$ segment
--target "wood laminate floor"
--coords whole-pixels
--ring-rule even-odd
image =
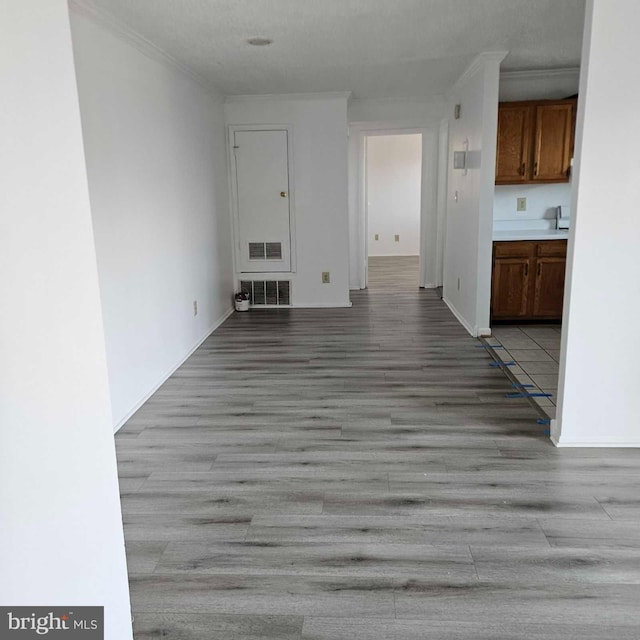
[[[136,640],[163,638],[171,640],[514,640],[638,640],[640,633],[640,451],[555,449],[543,434],[534,409],[523,399],[506,399],[511,384],[450,314],[434,291],[419,290],[399,261],[397,284],[389,287],[389,265],[371,263],[370,290],[352,293],[353,309],[285,309],[236,313],[213,334],[118,433],[117,445]]]

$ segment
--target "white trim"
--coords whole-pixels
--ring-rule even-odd
[[[442,300],[443,300],[449,309],[458,321],[468,332],[472,337],[477,337],[478,333],[477,329],[472,328],[465,319],[453,305],[453,304],[448,301],[446,297],[443,296]]]
[[[484,69],[484,64],[487,62],[496,62],[500,63],[508,55],[509,51],[501,50],[502,51],[483,52],[477,55],[457,80],[447,94],[448,97],[453,93],[480,69]]]
[[[443,286],[444,282],[444,262],[446,238],[448,184],[449,138],[449,121],[445,117],[440,123],[438,134],[438,153],[436,207],[437,226],[436,231],[436,267],[435,280],[438,286]]]
[[[277,101],[300,100],[310,100],[349,99],[352,93],[348,91],[346,92],[320,92],[300,93],[278,94],[249,94],[227,95],[224,99],[225,103],[247,102],[258,101]]]
[[[95,7],[84,0],[68,0],[69,9],[80,15],[93,21],[106,29],[112,34],[150,58],[161,63],[175,71],[182,73],[188,76],[198,84],[217,101],[222,103],[224,97],[214,84],[162,49],[104,9]]]
[[[188,352],[185,356],[180,358],[180,360],[163,373],[159,381],[129,410],[125,416],[113,426],[113,432],[116,433],[167,380],[201,345],[221,324],[233,314],[235,308],[231,307],[220,317],[214,322],[212,326],[208,329],[203,337],[198,339],[193,347]]]
[[[512,80],[527,79],[531,80],[540,79],[546,79],[554,77],[571,76],[579,76],[580,72],[580,67],[565,67],[567,68],[545,69],[519,70],[505,71],[500,72],[500,80]]]
[[[301,303],[303,304],[296,303],[288,305],[250,305],[250,309],[258,311],[262,309],[303,309],[307,308],[311,309],[316,308],[351,308],[353,303],[349,302],[339,304],[319,303]]]
[[[601,441],[603,442],[595,441],[557,441],[552,435],[551,439],[554,445],[558,448],[640,448],[640,441],[622,441],[618,442],[614,441]]]
[[[437,182],[437,149],[438,131],[432,123],[411,121],[401,122],[354,122],[349,124],[349,221],[349,240],[350,254],[354,256],[350,261],[350,279],[349,290],[360,290],[367,287],[368,277],[368,238],[366,202],[366,138],[370,136],[422,134],[422,151],[420,225],[420,277],[419,286],[426,288],[426,283],[434,278],[427,267],[432,252],[436,250],[436,234],[429,234],[435,227],[435,221],[431,219],[437,216],[435,201]]]
[[[423,129],[422,136],[421,179],[420,228],[419,284],[419,286],[426,288],[426,283],[435,279],[437,248],[437,203],[438,157],[438,130],[434,127]]]
[[[301,308],[299,309],[307,308],[311,309],[318,308],[350,308],[353,306],[351,301],[337,304],[333,303],[297,303],[291,306],[294,308]]]
[[[232,227],[232,243],[235,272],[251,274],[262,273],[269,273],[272,277],[273,273],[285,273],[289,275],[297,272],[296,212],[295,200],[294,145],[293,141],[294,129],[293,124],[243,124],[239,125],[229,124],[227,128],[227,159],[228,165],[229,199]],[[289,249],[290,261],[289,271],[269,272],[242,272],[240,260],[239,214],[237,196],[237,181],[235,157],[233,150],[234,146],[234,136],[236,132],[245,131],[284,131],[287,130],[288,176],[289,226],[290,245]]]
[[[559,429],[559,424],[557,419],[550,420],[550,441],[558,448],[640,448],[640,441],[573,441],[562,439]]]

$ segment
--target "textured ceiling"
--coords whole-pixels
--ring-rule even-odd
[[[579,66],[585,0],[84,0],[84,4],[91,5],[130,27],[219,88],[225,94],[249,94],[333,91],[352,91],[355,97],[423,97],[446,92],[475,55],[482,51],[509,50],[502,69],[540,69]],[[244,42],[255,35],[274,39],[270,47],[251,47]]]

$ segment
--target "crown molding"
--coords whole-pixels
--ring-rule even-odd
[[[564,68],[544,69],[517,70],[507,71],[500,72],[500,79],[505,81],[514,80],[525,80],[546,79],[554,77],[564,77],[568,76],[575,77],[580,75],[580,67],[568,67]]]
[[[90,4],[85,0],[67,0],[70,10],[102,26],[112,34],[150,58],[161,63],[166,66],[187,76],[195,82],[217,101],[222,102],[222,94],[212,83],[183,63],[162,49],[111,14]]]
[[[346,92],[325,92],[303,93],[269,94],[250,94],[228,95],[224,98],[225,103],[265,101],[311,100],[344,99],[349,100],[351,96],[351,91]]]
[[[509,51],[503,50],[505,51],[499,51],[483,52],[477,55],[465,70],[447,93],[450,94],[462,85],[486,64],[490,62],[500,63],[508,55]]]

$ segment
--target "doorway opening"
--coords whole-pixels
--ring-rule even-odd
[[[367,287],[371,290],[416,290],[420,285],[421,222],[422,158],[422,134],[414,132],[408,133],[401,132],[392,134],[366,134],[365,139],[365,199],[367,264],[368,268]]]

